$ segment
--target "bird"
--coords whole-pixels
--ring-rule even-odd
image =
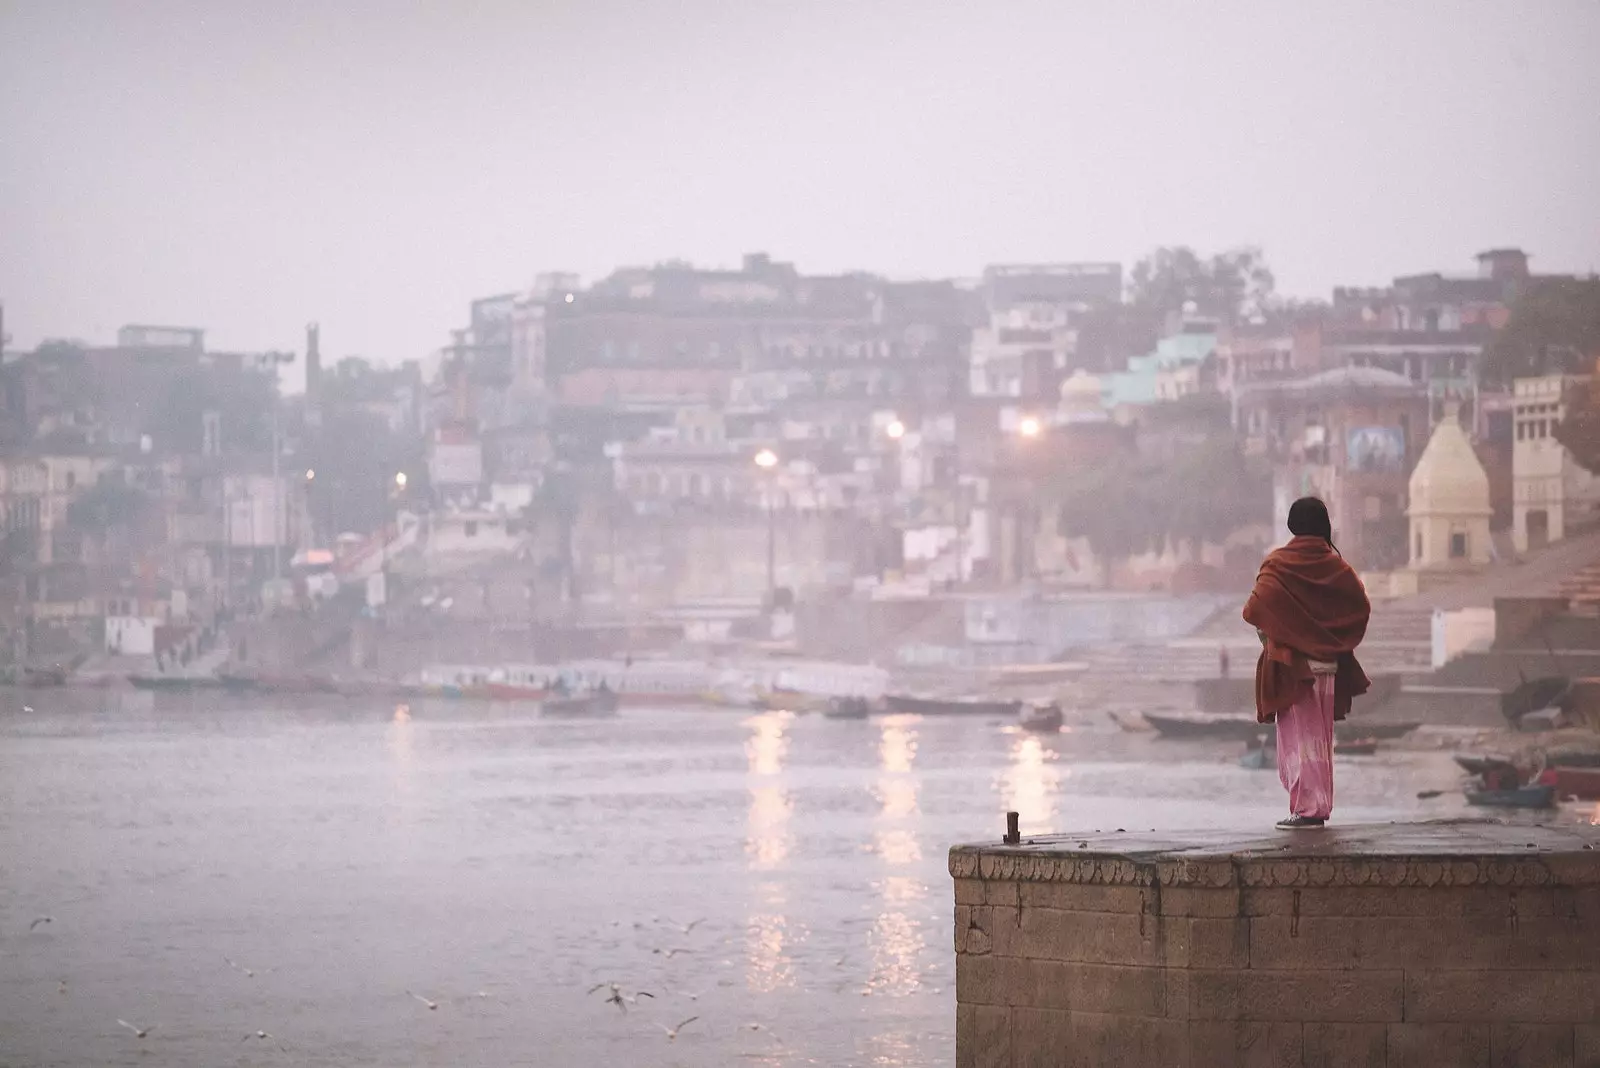
[[[615,1004],[621,1012],[626,1012],[627,1003],[637,1003],[638,998],[642,997],[654,999],[654,995],[648,992],[640,991],[630,997],[622,992],[620,985],[614,982],[602,982],[590,988],[586,993],[590,994],[602,990],[609,990],[609,996],[604,1000],[608,1004]]]
[[[229,967],[244,974],[248,977],[254,977],[255,973],[254,970],[247,968],[241,966],[228,957],[223,957]]]
[[[58,981],[58,994],[63,995],[67,994],[68,992],[67,984],[63,981]]]
[[[744,1028],[755,1032],[765,1032],[776,1044],[783,1045],[782,1041],[764,1025],[758,1022],[750,1022],[743,1025]]]
[[[30,714],[34,712],[33,706],[23,705],[23,712]]]
[[[437,1002],[407,990],[406,993],[426,1006],[430,1010],[436,1010],[438,1006]]]
[[[149,1032],[150,1028],[140,1028],[122,1019],[118,1018],[116,1022],[121,1026],[133,1032],[136,1038],[142,1039],[146,1037]]]
[[[705,918],[699,918],[694,920],[687,924],[682,924],[668,917],[667,922],[680,929],[682,933],[686,935],[692,933],[694,928],[705,922]]]
[[[272,1041],[283,1052],[288,1052],[285,1046],[274,1036],[263,1030],[258,1030],[247,1033],[241,1040],[242,1043],[254,1039]]]
[[[658,1023],[657,1026],[661,1028],[665,1033],[669,1041],[674,1041],[683,1027],[697,1020],[699,1016],[692,1016],[682,1021],[672,1028],[668,1028]]]
[[[44,915],[38,917],[31,921],[29,928],[30,932],[42,925],[53,923],[53,916]]]
[[[656,948],[651,952],[656,955],[664,955],[668,960],[677,954],[693,952],[689,948],[675,947],[667,949]]]

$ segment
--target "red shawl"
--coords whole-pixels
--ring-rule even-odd
[[[1335,719],[1347,717],[1352,698],[1366,692],[1371,684],[1353,654],[1364,636],[1370,616],[1370,603],[1359,577],[1325,539],[1312,536],[1297,536],[1265,558],[1242,616],[1266,636],[1256,671],[1255,686],[1258,722],[1273,722],[1277,713],[1290,707],[1313,677],[1307,659],[1338,663],[1335,685]]]

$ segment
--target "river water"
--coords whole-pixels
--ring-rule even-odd
[[[0,1066],[443,1065],[949,1065],[953,1059],[952,895],[944,863],[951,842],[998,838],[1008,808],[1022,812],[1023,830],[1270,826],[1286,805],[1275,774],[1238,769],[1233,747],[1168,743],[1119,732],[1097,716],[1045,740],[986,720],[891,717],[859,721],[722,710],[628,710],[612,721],[543,721],[527,707],[465,704],[219,705],[217,698],[0,690]],[[1340,818],[1358,820],[1460,814],[1459,794],[1418,802],[1415,791],[1456,782],[1448,758],[1436,753],[1398,753],[1339,764]],[[619,1009],[588,989],[604,981],[656,995]],[[665,1030],[693,1015],[675,1040]]]

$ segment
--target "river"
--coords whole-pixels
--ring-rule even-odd
[[[1044,739],[990,721],[891,717],[859,721],[712,709],[632,710],[606,721],[542,721],[530,708],[461,703],[277,705],[169,695],[0,690],[0,1066],[439,1065],[948,1065],[953,1059],[954,995],[948,845],[1000,836],[1006,809],[1021,811],[1023,830],[1269,826],[1286,806],[1275,775],[1237,768],[1231,747],[1167,743],[1119,732],[1099,717]],[[1415,791],[1456,782],[1446,756],[1407,751],[1339,764],[1341,819],[1460,815],[1459,794],[1418,802]],[[609,982],[656,995],[617,1008],[589,988]]]

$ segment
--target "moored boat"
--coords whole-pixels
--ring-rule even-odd
[[[825,718],[847,720],[860,720],[868,718],[870,711],[870,704],[865,698],[857,697],[838,697],[830,700],[823,714]]]
[[[887,711],[894,714],[941,715],[973,715],[1015,719],[1020,713],[1023,706],[1020,700],[998,700],[978,698],[949,698],[896,694],[885,694],[884,701]]]
[[[1471,805],[1478,806],[1541,809],[1554,807],[1557,791],[1554,785],[1528,785],[1510,789],[1483,789],[1466,791],[1467,802]]]
[[[1064,721],[1063,714],[1059,706],[1053,703],[1030,705],[1024,709],[1019,720],[1019,726],[1024,730],[1042,733],[1054,733],[1060,731]]]
[[[1379,743],[1377,739],[1371,738],[1366,738],[1347,741],[1336,741],[1334,748],[1334,756],[1364,756],[1373,755],[1377,752]]]
[[[1539,777],[1538,783],[1553,786],[1558,797],[1563,799],[1570,798],[1587,801],[1600,799],[1600,768],[1590,767],[1556,766],[1547,768]]]
[[[1179,739],[1253,740],[1265,732],[1272,732],[1272,726],[1260,724],[1252,718],[1184,713],[1162,714],[1147,712],[1142,714],[1146,722],[1163,737]]]
[[[565,716],[600,716],[613,715],[618,711],[619,701],[617,693],[607,688],[580,694],[548,697],[541,703],[540,710],[542,715]]]

